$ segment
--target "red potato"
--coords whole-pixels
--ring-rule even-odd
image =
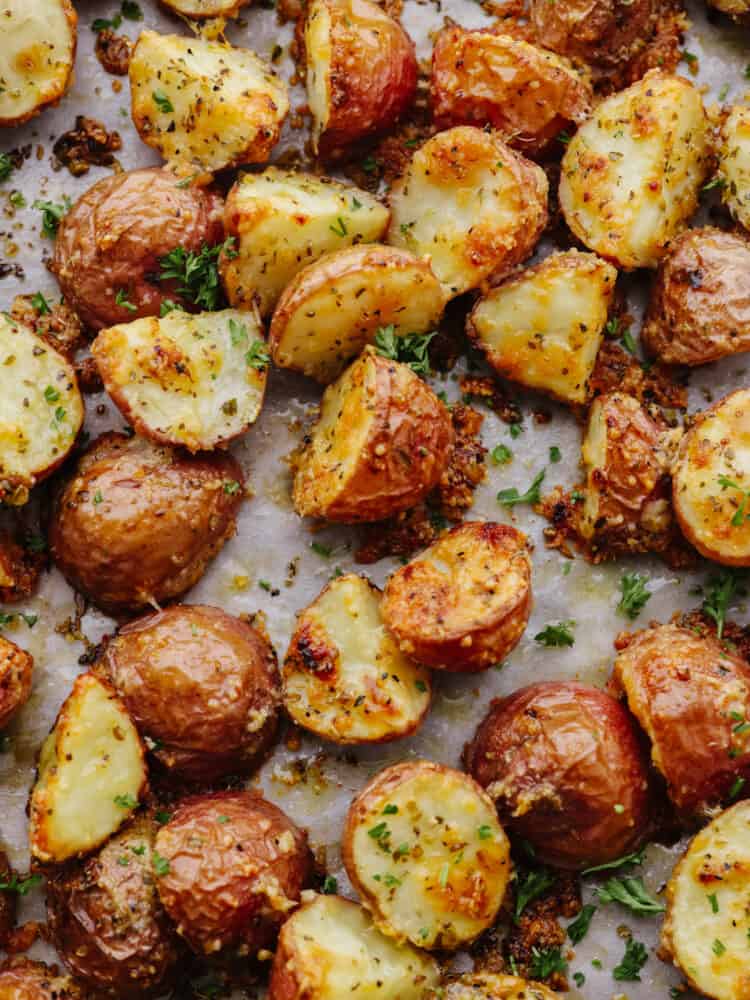
[[[34,663],[33,657],[14,643],[4,637],[0,637],[0,729],[4,729],[22,706],[27,702],[31,692],[33,667]]]

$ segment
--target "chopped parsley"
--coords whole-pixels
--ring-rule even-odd
[[[154,870],[157,876],[162,877],[168,874],[170,870],[170,864],[169,860],[160,855],[158,851],[154,850],[152,857],[153,865]]]
[[[746,778],[738,776],[734,781],[729,792],[729,801],[734,801],[741,793],[746,783]]]
[[[345,221],[339,216],[336,221],[336,224],[332,224],[328,227],[334,234],[343,238],[348,235],[348,230]]]
[[[567,970],[567,963],[562,954],[560,947],[545,949],[538,949],[535,945],[532,949],[532,957],[530,965],[530,974],[533,979],[544,980],[556,973],[565,974]]]
[[[547,624],[544,629],[534,636],[535,641],[546,647],[570,647],[574,645],[575,639],[572,630],[576,623],[574,620],[559,621],[561,622]]]
[[[750,496],[750,491],[745,489],[739,484],[724,474],[718,476],[718,482],[721,487],[722,492],[729,488],[737,490],[742,494],[742,498],[736,510],[731,519],[731,524],[736,527],[742,526],[747,519],[750,518],[750,513],[746,512],[747,503]]]
[[[428,351],[429,344],[436,334],[434,332],[423,334],[410,333],[397,336],[395,326],[391,324],[377,330],[375,338],[375,347],[378,354],[388,359],[398,361],[407,365],[417,374],[421,376],[428,376],[431,372]]]
[[[643,863],[646,847],[644,846],[640,850],[622,856],[609,862],[587,868],[582,871],[582,875],[590,874],[601,871],[617,869],[626,865],[639,865]]]
[[[556,876],[545,868],[528,871],[518,876],[515,898],[514,919],[517,923],[526,906],[544,894],[556,881]]]
[[[117,305],[124,308],[130,312],[134,312],[137,311],[137,306],[128,300],[128,294],[129,294],[127,289],[119,288],[116,294],[115,299],[116,306]]]
[[[503,444],[498,444],[491,452],[492,461],[496,464],[507,464],[512,461],[513,454],[510,448]]]
[[[626,949],[622,960],[613,970],[613,979],[620,981],[640,981],[639,973],[648,960],[648,953],[645,945],[631,937],[626,944]]]
[[[617,612],[631,619],[636,619],[652,595],[647,586],[648,576],[637,573],[626,573],[620,579],[621,598],[617,606]]]
[[[608,880],[603,887],[599,887],[595,890],[599,900],[603,903],[617,902],[638,914],[655,914],[663,912],[665,908],[664,904],[649,893],[640,877],[627,877],[619,878],[615,877]]]
[[[580,989],[584,985],[586,980],[585,975],[581,972],[574,972],[572,977],[576,985]]]
[[[7,181],[15,168],[12,160],[9,154],[5,153],[0,153],[0,183]]]
[[[560,463],[562,456],[560,448],[556,446],[551,446],[549,450],[549,456],[550,462],[555,463]]]
[[[158,824],[163,825],[169,822],[171,818],[171,813],[163,810],[157,810],[155,814],[155,819]]]
[[[54,238],[56,234],[61,220],[65,216],[72,206],[72,202],[67,196],[63,196],[63,203],[56,203],[49,201],[35,200],[32,207],[42,212],[42,231],[45,236],[49,238]]]
[[[263,370],[269,366],[270,362],[270,354],[264,341],[257,339],[253,341],[245,355],[245,361],[248,367],[258,370]]]
[[[726,951],[726,947],[722,941],[718,938],[713,941],[712,946],[712,950],[717,957],[721,957]]]
[[[518,438],[523,431],[523,424],[516,422],[510,424],[509,429],[510,436],[514,439]]]
[[[182,306],[171,299],[162,299],[160,306],[160,318],[164,317],[174,310],[184,311]]]
[[[313,541],[310,545],[311,550],[322,557],[327,558],[332,554],[332,548],[323,544],[323,543],[317,541]]]
[[[51,309],[44,295],[40,292],[36,292],[31,298],[31,304],[36,311],[41,315],[51,314]]]
[[[721,640],[729,606],[738,589],[739,580],[737,574],[728,569],[724,569],[710,577],[705,588],[705,594],[701,610],[716,624],[717,636]]]
[[[30,890],[40,884],[42,880],[42,876],[38,874],[31,875],[25,878],[20,878],[14,873],[9,880],[0,882],[0,891],[9,892],[14,892],[20,896],[27,896]]]
[[[321,893],[328,895],[333,895],[337,893],[338,889],[338,883],[336,878],[331,875],[326,875],[322,885]]]
[[[477,833],[480,840],[484,840],[491,839],[493,835],[491,827],[487,824],[483,824],[478,828]]]
[[[159,281],[179,281],[177,291],[191,302],[207,311],[214,311],[220,307],[222,300],[222,294],[218,270],[218,258],[223,251],[229,258],[237,255],[233,249],[234,237],[229,237],[223,243],[211,246],[204,243],[199,252],[188,251],[181,247],[177,247],[159,259]]]
[[[578,944],[586,935],[590,927],[591,921],[597,909],[596,905],[590,904],[586,904],[582,908],[576,919],[569,924],[567,928],[567,935],[574,944]]]
[[[138,800],[129,794],[122,794],[115,797],[113,801],[118,807],[129,810],[134,809],[138,806]]]
[[[44,391],[44,397],[46,401],[50,404],[56,403],[60,397],[59,391],[49,384]]]
[[[399,810],[397,805],[388,803],[390,804],[386,804],[382,811],[382,815],[393,815],[398,814]]]
[[[138,21],[143,19],[143,13],[138,3],[133,0],[122,0],[121,7],[122,15],[126,18],[131,20]]]
[[[711,894],[708,894],[707,898],[709,902],[711,909],[713,913],[719,913],[719,905],[717,896],[716,892]]]
[[[223,492],[229,495],[234,495],[238,493],[241,488],[240,483],[234,480],[228,480],[223,483]]]
[[[168,96],[161,91],[157,90],[152,92],[152,98],[158,109],[161,113],[169,114],[174,112],[174,108],[171,101]]]
[[[503,506],[512,507],[518,504],[528,504],[533,505],[538,503],[540,499],[540,488],[546,474],[546,469],[544,469],[536,475],[531,484],[525,492],[520,494],[516,487],[509,488],[499,491],[496,498]]]

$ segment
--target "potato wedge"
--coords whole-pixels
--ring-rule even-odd
[[[484,280],[507,273],[531,254],[546,224],[548,184],[546,176],[540,168],[512,150],[493,134],[466,125],[438,133],[417,150],[403,175],[392,185],[389,198],[392,214],[387,242],[429,258],[433,272],[443,285],[447,296],[452,297],[479,286]]]
[[[197,20],[202,20],[217,17],[237,17],[241,9],[252,0],[160,0],[162,5],[178,14]]]
[[[0,52],[0,126],[17,126],[38,114],[46,107],[58,103],[71,84],[77,45],[77,14],[70,0],[36,0],[31,4],[22,0],[4,0],[2,11],[3,41]]]
[[[314,601],[299,614],[282,669],[285,708],[296,723],[324,738],[340,744],[376,743],[389,741],[413,733],[424,720],[431,702],[431,685],[428,671],[413,662],[400,652],[395,642],[384,627],[380,612],[381,592],[367,578],[347,573],[331,581]]]
[[[286,921],[279,937],[269,987],[268,1000],[340,1000],[351,995],[377,996],[378,1000],[422,1000],[427,989],[438,985],[440,978],[439,966],[430,956],[406,944],[398,944],[375,928],[367,911],[356,903],[338,896],[307,893],[302,906]]]
[[[34,660],[30,654],[3,636],[0,636],[0,729],[4,729],[19,710],[28,700],[31,695]]]
[[[379,520],[419,503],[438,482],[448,462],[454,432],[448,411],[430,387],[405,364],[385,359],[369,347],[324,393],[319,417],[299,457],[293,484],[293,501],[297,514],[350,523]]]
[[[427,261],[418,259],[403,249],[378,245],[346,248],[326,255],[297,274],[280,296],[269,330],[269,342],[274,363],[280,367],[295,369],[326,385],[338,376],[351,358],[355,357],[367,343],[372,343],[379,328],[393,325],[395,335],[425,333],[437,325],[443,310],[444,298],[441,286],[433,274]]]
[[[378,929],[400,942],[408,940],[422,948],[457,948],[472,941],[495,920],[511,874],[509,844],[490,798],[469,776],[442,765],[421,760],[398,763],[380,772],[365,786],[353,802],[348,813],[342,841],[342,856],[349,877],[372,916]]]
[[[684,78],[653,70],[634,85],[605,99],[571,140],[563,158],[559,193],[560,205],[569,228],[587,247],[626,270],[657,266],[667,247],[697,208],[700,189],[709,168],[709,129],[699,90]]]
[[[588,381],[593,370],[614,295],[617,272],[612,266],[594,255],[572,250],[548,256],[543,262],[508,279],[477,302],[467,322],[467,332],[500,375],[569,403],[585,403],[589,394]]]
[[[144,748],[130,716],[110,685],[92,673],[86,673],[77,678],[70,694],[62,706],[53,728],[41,747],[36,781],[31,793],[29,838],[33,857],[42,862],[60,862],[91,851],[105,842],[133,812],[148,787]]]
[[[721,128],[719,150],[719,170],[718,175],[723,182],[722,189],[722,199],[734,217],[746,230],[750,230],[750,106],[735,106],[730,111]]]
[[[750,885],[750,802],[744,801],[721,813],[693,839],[673,872],[667,887],[668,908],[662,931],[662,949],[673,961],[696,991],[713,1000],[741,1000],[750,986],[747,958],[748,941],[750,936],[750,912],[747,905]]]
[[[750,485],[750,390],[742,389],[729,394],[700,415],[682,439],[673,468],[672,496],[674,509],[683,533],[701,554],[720,563],[733,566],[750,566],[750,512],[747,508]]]
[[[130,60],[131,108],[133,121],[142,140],[157,151],[170,163],[186,164],[206,171],[215,171],[240,164],[265,162],[278,139],[289,105],[286,86],[260,58],[249,50],[203,39],[160,34],[145,29],[139,37]]]
[[[162,318],[148,317],[102,330],[90,348],[107,391],[128,422],[140,434],[159,443],[186,447],[190,451],[211,450],[243,434],[259,415],[264,397],[269,358],[261,328],[253,313],[228,310],[191,315],[175,309]]]
[[[31,488],[58,468],[72,449],[84,418],[84,407],[73,366],[50,345],[36,336],[28,326],[13,321],[7,313],[0,315],[0,466],[0,500],[13,504],[26,503]]]
[[[516,976],[488,972],[466,973],[458,979],[449,980],[439,992],[427,993],[428,1000],[559,1000],[559,994],[539,983],[526,981]]]

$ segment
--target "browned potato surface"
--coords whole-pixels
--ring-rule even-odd
[[[9,936],[15,927],[18,904],[18,893],[11,891],[0,891],[0,948],[5,949]],[[0,879],[3,883],[10,884],[14,873],[7,856],[4,851],[0,850]]]
[[[71,584],[102,608],[115,611],[134,610],[176,598],[197,582],[210,562],[234,532],[236,515],[245,489],[242,471],[231,455],[220,453],[192,457],[121,434],[107,433],[92,443],[56,493],[49,530],[49,544],[54,560]]]
[[[750,107],[746,103],[732,106],[721,124],[718,148],[719,168],[718,177],[722,181],[721,190],[722,200],[736,220],[743,226],[746,231],[750,231]]]
[[[27,701],[31,692],[33,667],[34,663],[33,657],[14,643],[0,635],[0,729],[4,729],[18,711]]]
[[[487,972],[468,973],[456,979],[448,981],[443,988],[438,991],[427,993],[428,1000],[556,1000],[560,995],[539,983],[526,981],[516,976]]]
[[[198,20],[217,17],[235,17],[239,15],[241,9],[252,0],[159,0],[163,5],[176,13]]]
[[[86,1000],[79,988],[68,975],[60,975],[56,966],[51,967],[42,962],[34,961],[22,956],[7,959],[0,966],[0,997],[4,1000]]]
[[[709,0],[711,6],[728,15],[740,23],[746,23],[750,17],[750,4],[749,0]]]

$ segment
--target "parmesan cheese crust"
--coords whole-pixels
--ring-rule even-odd
[[[745,229],[750,230],[750,106],[735,106],[730,111],[721,128],[719,150],[719,177],[723,180],[722,191],[722,199],[734,217]]]
[[[429,1000],[558,1000],[559,994],[538,983],[527,981],[515,976],[481,972],[479,973],[467,974],[447,983],[444,989],[428,994]]]

